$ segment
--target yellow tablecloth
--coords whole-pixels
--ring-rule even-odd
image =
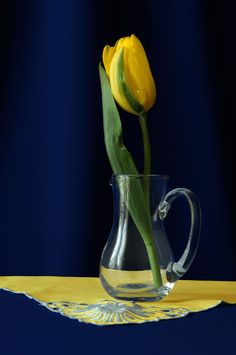
[[[214,281],[196,281],[182,280],[178,281],[169,296],[158,302],[145,302],[139,303],[118,301],[108,295],[101,286],[98,278],[76,277],[32,276],[2,276],[0,279],[0,288],[17,293],[22,293],[29,297],[34,299],[52,311],[60,313],[65,316],[89,323],[100,325],[107,325],[133,323],[142,323],[148,321],[157,321],[163,319],[171,319],[185,316],[191,312],[196,312],[206,310],[219,304],[223,301],[231,304],[236,303],[236,282]]]

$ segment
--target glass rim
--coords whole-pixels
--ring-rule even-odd
[[[146,178],[144,177],[151,178],[155,178],[161,180],[168,180],[169,178],[169,176],[165,174],[112,174],[112,178],[123,177],[134,178]]]

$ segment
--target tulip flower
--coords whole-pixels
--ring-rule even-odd
[[[143,112],[147,112],[153,105],[156,99],[156,88],[145,51],[139,39],[133,34],[129,37],[125,37],[118,40],[114,47],[106,46],[103,51],[103,63],[107,74],[110,80],[111,90],[116,102],[125,110],[133,114],[139,115]]]

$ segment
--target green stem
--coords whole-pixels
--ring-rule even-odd
[[[139,115],[139,120],[141,128],[143,140],[144,154],[144,174],[143,187],[145,197],[147,204],[148,211],[150,211],[150,184],[151,164],[151,150],[150,141],[147,124],[147,119],[146,112]],[[160,269],[155,241],[152,234],[152,227],[148,238],[144,240],[149,260],[150,265],[152,272],[154,285],[158,288],[162,286],[162,281]],[[151,215],[150,218],[151,221]]]
[[[155,287],[159,288],[160,287],[163,285],[162,280],[158,258],[156,246],[154,245],[154,241],[150,244],[145,244],[149,260],[150,265],[152,272],[153,280]]]
[[[146,175],[150,175],[151,173],[151,153],[150,140],[147,125],[147,119],[146,112],[143,112],[143,113],[139,115],[139,120],[141,128],[143,140],[144,154],[144,169],[143,174]],[[143,186],[148,208],[149,208],[150,204],[150,180],[148,176],[147,176],[145,177],[144,178],[144,183],[143,181],[144,186]]]
[[[150,140],[147,125],[147,117],[146,112],[142,112],[144,113],[140,114],[139,119],[141,127],[142,135],[143,139],[144,151],[144,174],[146,175],[150,175],[151,171],[151,153]]]

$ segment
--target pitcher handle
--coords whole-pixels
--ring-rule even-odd
[[[200,204],[197,198],[192,191],[185,188],[176,188],[167,193],[164,199],[159,206],[159,216],[162,221],[165,218],[170,208],[172,203],[176,198],[181,197],[185,197],[188,203],[190,209],[191,217],[191,223],[189,235],[187,245],[180,259],[176,262],[172,262],[168,264],[167,271],[166,275],[169,282],[174,282],[181,278],[190,266],[195,256],[199,242],[200,231],[201,227],[201,209]]]

